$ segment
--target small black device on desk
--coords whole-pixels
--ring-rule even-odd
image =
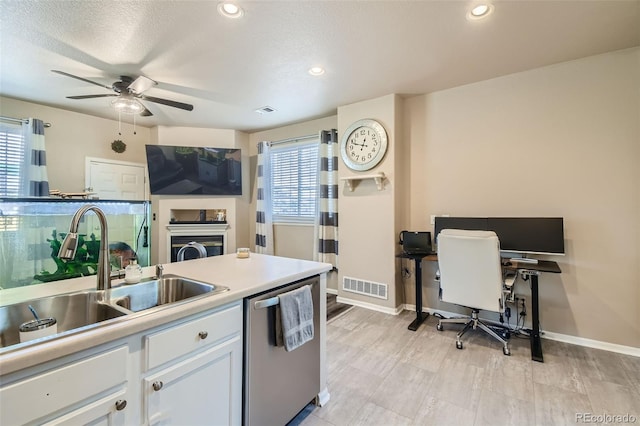
[[[433,254],[431,238],[431,232],[415,231],[405,231],[400,232],[400,243],[403,249],[403,253],[407,255],[421,255],[425,256],[431,254]]]
[[[415,277],[416,299],[416,318],[408,327],[409,330],[416,331],[420,324],[428,318],[429,314],[422,312],[422,269],[421,262],[424,257],[433,254],[430,232],[414,231],[402,231],[399,236],[403,251],[404,252],[396,257],[413,259],[415,263]]]

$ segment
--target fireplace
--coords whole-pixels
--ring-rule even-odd
[[[207,257],[222,255],[224,252],[224,237],[221,235],[214,235],[210,236],[171,236],[171,262],[176,262],[177,260],[178,251],[185,245],[191,242],[195,242],[203,245],[207,253]],[[198,258],[199,254],[196,249],[190,248],[184,251],[184,260],[188,260]]]
[[[168,246],[167,255],[167,262],[176,262],[178,250],[186,244],[193,241],[202,244],[205,248],[207,252],[207,256],[215,256],[227,253],[227,224],[172,224],[167,226],[167,242]],[[198,257],[196,250],[191,250],[187,249],[184,253],[184,260],[194,259]]]

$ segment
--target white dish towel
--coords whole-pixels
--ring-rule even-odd
[[[306,285],[297,289],[279,295],[281,324],[285,349],[291,351],[299,347],[314,338],[313,307],[313,303],[310,285]]]

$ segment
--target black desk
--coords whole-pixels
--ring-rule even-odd
[[[539,311],[538,278],[539,274],[544,272],[549,273],[562,273],[559,265],[554,261],[539,260],[537,264],[518,262],[513,262],[505,268],[517,271],[523,275],[529,277],[531,281],[532,330],[530,337],[530,343],[532,360],[536,361],[543,362],[542,346],[540,336]],[[419,256],[401,254],[396,257],[415,259],[416,301],[416,319],[409,325],[409,329],[415,331],[422,322],[428,317],[429,313],[422,313],[422,283],[421,260],[437,261],[437,255]]]
[[[543,362],[542,346],[540,337],[539,314],[538,275],[543,272],[554,273],[562,273],[559,265],[554,261],[548,261],[540,260],[537,264],[514,262],[505,268],[515,270],[526,276],[530,277],[531,281],[532,329],[530,337],[531,354],[532,360],[536,361]]]
[[[436,255],[409,255],[404,253],[395,256],[399,258],[413,259],[415,264],[415,278],[416,300],[416,318],[408,327],[409,330],[416,331],[422,322],[423,322],[429,317],[429,313],[422,312],[422,265],[421,263],[423,259],[438,261]]]

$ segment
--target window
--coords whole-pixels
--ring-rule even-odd
[[[318,162],[318,140],[310,142],[276,145],[272,146],[270,158],[271,174],[273,219],[274,223],[292,222],[313,223],[316,214],[317,196]]]
[[[21,172],[24,162],[24,138],[22,134],[22,127],[18,125],[15,126],[6,124],[0,125],[0,197],[19,197],[21,193]]]

